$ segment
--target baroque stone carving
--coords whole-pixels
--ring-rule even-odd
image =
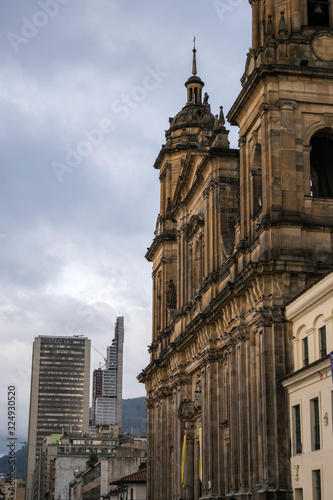
[[[176,308],[177,300],[176,286],[175,285],[173,279],[170,279],[169,283],[168,284],[168,288],[166,294],[166,299],[167,307],[168,309],[172,309]]]

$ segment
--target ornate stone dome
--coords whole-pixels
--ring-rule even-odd
[[[213,128],[214,126],[215,118],[210,109],[210,105],[208,103],[208,95],[206,92],[202,101],[202,89],[205,84],[197,75],[196,56],[196,50],[194,46],[193,51],[192,76],[186,81],[185,85],[187,89],[187,103],[184,107],[174,118],[170,118],[170,131],[178,128],[191,127],[202,127]]]
[[[170,119],[170,129],[181,128],[195,126],[213,128],[215,119],[214,115],[211,112],[209,103],[203,104],[195,104],[189,103],[173,118]]]

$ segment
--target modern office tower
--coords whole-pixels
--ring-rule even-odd
[[[84,337],[76,336],[70,337],[66,336],[40,336],[35,339],[33,347],[31,385],[28,444],[26,500],[33,500],[33,477],[36,459],[39,455],[43,439],[48,435],[73,430],[80,430],[88,433],[89,425],[89,395],[90,373],[90,340]]]
[[[124,326],[124,317],[118,317],[116,321],[114,338],[111,345],[107,347],[106,369],[102,369],[94,370],[93,375],[93,400],[92,419],[94,425],[109,424],[117,424],[121,427],[122,415],[122,382],[123,360]]]

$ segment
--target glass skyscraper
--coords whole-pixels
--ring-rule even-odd
[[[102,369],[94,370],[93,375],[93,396],[92,419],[93,425],[118,424],[121,428],[122,416],[122,383],[123,361],[124,325],[124,317],[118,317],[116,321],[114,337],[111,345],[107,347],[106,369]]]

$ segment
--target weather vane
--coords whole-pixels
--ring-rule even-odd
[[[196,38],[195,35],[193,40],[194,46],[194,51],[195,49],[195,44]]]

